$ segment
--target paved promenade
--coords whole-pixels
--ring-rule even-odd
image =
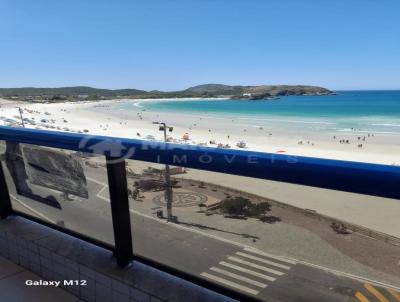
[[[211,172],[190,169],[187,174],[178,176],[218,184],[276,200],[291,205],[305,209],[315,210],[319,213],[378,231],[387,234],[400,238],[400,219],[398,219],[400,211],[400,201],[398,200],[330,190],[290,184],[278,182]]]

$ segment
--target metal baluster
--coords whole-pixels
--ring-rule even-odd
[[[107,156],[106,158],[107,164],[107,171],[109,187],[112,219],[115,244],[114,254],[117,259],[117,262],[120,267],[126,266],[133,258],[133,251],[130,220],[129,203],[127,187],[126,169],[124,160]]]
[[[4,173],[3,168],[2,162],[0,162],[0,219],[4,219],[13,213],[11,203],[8,189]]]

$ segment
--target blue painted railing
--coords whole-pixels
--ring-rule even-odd
[[[238,150],[223,149],[154,142],[142,140],[110,137],[52,131],[5,127],[0,127],[0,140],[31,144],[84,152],[102,154],[111,158],[121,158],[168,164],[230,174],[291,183],[383,197],[400,199],[400,167],[386,165],[305,157]]]

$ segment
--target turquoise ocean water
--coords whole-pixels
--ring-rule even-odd
[[[339,91],[337,95],[325,96],[292,96],[282,97],[278,100],[268,101],[264,100],[256,101],[234,100],[194,100],[146,101],[121,104],[121,109],[139,109],[149,111],[179,113],[200,116],[210,116],[231,119],[242,120],[247,123],[251,123],[257,126],[267,125],[325,131],[351,131],[355,129],[360,131],[391,134],[400,134],[400,91]]]

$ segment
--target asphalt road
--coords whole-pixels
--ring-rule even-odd
[[[250,296],[254,296],[267,301],[290,301],[303,302],[321,301],[400,302],[392,292],[376,286],[367,285],[360,281],[352,279],[298,263],[284,258],[235,244],[225,240],[215,238],[179,225],[175,225],[153,217],[147,217],[131,209],[131,219],[133,235],[134,252],[161,263],[230,288],[240,291]],[[79,199],[64,201],[59,192],[34,187],[35,193],[45,196],[50,194],[56,197],[62,206],[62,210],[57,209],[41,203],[17,195],[9,175],[5,170],[14,206],[23,211],[54,223],[63,222],[67,228],[80,232],[106,242],[113,243],[113,238],[110,208],[107,196],[106,177],[105,173],[94,173],[94,169],[89,169],[88,188],[90,198],[87,200]]]

